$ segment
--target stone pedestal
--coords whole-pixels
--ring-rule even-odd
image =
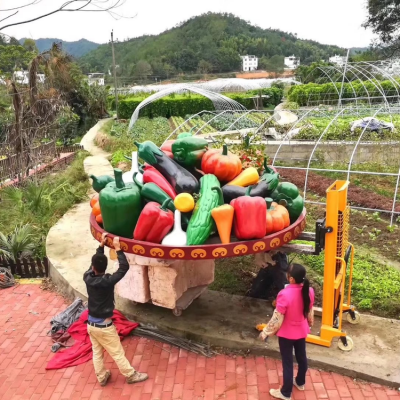
[[[141,303],[145,303],[150,301],[155,305],[171,309],[176,309],[178,300],[186,293],[185,302],[188,305],[210,284],[214,281],[214,276],[215,264],[214,260],[205,260],[197,261],[153,259],[130,254],[126,256],[130,265],[130,269],[126,275],[116,286],[116,292],[120,297]],[[202,287],[202,291],[190,290],[197,287]],[[179,304],[179,308],[186,309],[185,305]],[[190,299],[189,293],[193,293],[194,299]]]
[[[214,276],[215,264],[214,260],[192,261],[185,261],[175,261],[167,267],[161,266],[149,266],[149,276],[151,297],[153,304],[167,308],[174,309],[177,302],[187,290],[192,288],[211,284],[214,280]]]

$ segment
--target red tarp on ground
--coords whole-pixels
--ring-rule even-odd
[[[74,340],[73,346],[57,353],[55,355],[49,362],[45,370],[60,369],[75,366],[86,362],[92,359],[92,345],[87,330],[87,326],[86,322],[88,318],[88,310],[85,310],[77,321],[71,325],[67,332],[69,333]],[[139,326],[139,324],[128,321],[123,314],[116,310],[114,312],[112,319],[121,340],[130,334],[132,330]]]

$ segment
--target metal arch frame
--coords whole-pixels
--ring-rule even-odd
[[[210,124],[210,122],[228,112],[235,112],[235,110],[225,110],[216,115],[200,127],[193,135],[194,136],[196,136],[202,129]]]
[[[198,116],[203,113],[208,113],[213,114],[217,113],[214,111],[203,110],[193,115],[189,118],[187,119],[172,131],[162,144],[161,147],[176,133],[179,129],[192,119]]]
[[[263,127],[274,118],[274,112],[270,117],[266,119],[267,120],[263,122],[257,129],[254,134],[255,137]]]
[[[222,110],[227,109],[233,111],[238,110],[246,110],[246,108],[236,101],[229,98],[218,93],[212,92],[202,89],[196,87],[191,85],[187,85],[183,84],[183,85],[167,89],[153,94],[142,101],[136,108],[132,116],[128,127],[128,131],[130,131],[137,120],[141,109],[151,103],[161,98],[173,93],[177,93],[185,91],[190,91],[204,96],[210,99],[213,103],[216,110],[221,106]]]
[[[251,113],[260,113],[264,114],[266,113],[262,110],[249,110],[245,112],[244,113],[244,114],[238,118],[233,122],[232,123],[226,130],[227,131],[228,131],[235,125],[244,117]],[[236,128],[236,130],[240,131],[240,130]],[[255,120],[254,122],[256,123]],[[273,115],[272,116],[273,118]]]
[[[359,82],[360,82],[363,87],[368,98],[369,103],[370,107],[372,106],[371,102],[371,98],[369,94],[369,92],[362,79],[353,73],[353,77],[354,75]],[[358,105],[358,97],[353,85],[352,85],[351,81],[352,82],[355,80],[349,80],[346,76],[346,78],[351,85],[355,97],[356,105],[357,107]],[[334,68],[340,75],[341,73],[340,69],[336,66],[333,66],[333,70]],[[341,99],[341,103],[343,100],[343,96]]]
[[[347,108],[342,108],[329,123],[323,132],[320,136],[313,149],[310,155],[308,162],[305,180],[304,189],[304,200],[306,200],[306,194],[308,178],[309,170],[313,155],[314,155],[316,149],[321,141],[321,140],[330,127],[346,109]]]
[[[384,76],[388,78],[392,83],[396,90],[399,97],[398,100],[399,104],[400,102],[400,94],[398,90],[399,87],[400,89],[400,85],[393,77],[393,76],[383,69],[369,62],[365,61],[362,62],[362,64],[365,64],[376,70]]]
[[[388,108],[390,107],[384,90],[382,86],[380,85],[379,81],[375,81],[379,84],[380,90],[377,85],[374,81],[376,79],[372,78],[369,78],[368,75],[365,74],[370,72],[364,69],[364,71],[361,70],[361,71],[356,67],[352,66],[348,66],[348,68],[353,69],[354,69],[360,73],[368,79],[368,81],[372,83],[378,90],[381,94],[384,101]]]
[[[371,120],[369,120],[367,124],[363,129],[355,145],[349,161],[347,177],[347,180],[349,180],[351,172],[351,168],[353,160],[355,154],[359,144],[364,134],[371,123],[372,122],[372,118]],[[382,109],[385,109],[382,107],[374,113],[373,118],[374,118],[380,113]]]
[[[340,73],[342,72],[336,67],[334,66],[332,67],[326,67],[326,69],[321,67],[318,67],[317,69],[324,73],[329,80],[330,80],[338,95],[338,97],[340,97],[340,93],[336,85],[337,82],[334,81],[327,71],[332,70],[334,70]],[[354,94],[355,98],[357,97],[356,93],[352,84],[351,85],[351,81],[345,75],[345,78],[349,84],[350,84]],[[310,104],[310,98],[311,94],[310,93],[308,104]],[[321,77],[317,79],[319,80],[318,81],[323,78]],[[357,101],[356,99],[356,103],[357,105]]]
[[[286,139],[291,131],[301,122],[312,112],[318,110],[318,107],[316,107],[309,110],[299,119],[295,122],[295,123],[286,134],[284,138],[281,141],[276,152],[272,162],[272,166],[276,165],[275,164],[275,161],[280,150],[283,144],[283,143]]]
[[[351,82],[357,80],[360,82],[363,87],[370,106],[372,105],[372,99],[377,97],[372,95],[365,85],[364,80],[371,83],[376,88],[380,95],[378,98],[382,98],[389,109],[389,97],[397,99],[396,103],[400,105],[400,83],[395,80],[391,74],[384,68],[382,62],[378,63],[375,63],[363,61],[364,62],[352,63],[347,63],[346,72],[350,72],[352,76],[351,81],[347,75],[343,73],[343,68],[339,69],[338,66],[317,67],[321,74],[317,81],[323,80],[323,75],[332,83],[334,84],[334,79],[333,73],[337,73],[349,82],[355,95],[353,99],[346,99],[348,100],[352,100],[356,102],[356,106],[358,106],[358,101],[363,98],[355,93],[354,87]],[[383,87],[375,76],[379,74],[390,82],[393,88],[390,92],[394,92],[392,97]],[[311,106],[311,96],[310,94],[307,105]],[[322,104],[327,100],[321,99]],[[335,84],[336,93],[338,91]]]
[[[395,207],[397,199],[397,194],[399,189],[400,179],[400,165],[399,168],[397,179],[394,196],[392,208],[391,215],[391,221],[390,225],[392,226],[393,225],[393,221],[395,213]]]

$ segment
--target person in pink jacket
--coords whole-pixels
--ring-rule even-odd
[[[270,389],[270,395],[275,398],[285,400],[290,400],[293,386],[304,392],[305,379],[308,366],[306,352],[306,338],[310,331],[314,318],[313,311],[314,297],[315,299],[314,291],[309,284],[304,266],[297,264],[293,264],[289,267],[288,274],[288,278],[289,284],[278,294],[276,308],[270,321],[260,334],[260,339],[265,341],[270,336],[276,334],[279,339],[279,346],[282,359],[283,371],[283,386],[279,389]],[[293,377],[293,348],[298,365],[298,372],[295,380]]]

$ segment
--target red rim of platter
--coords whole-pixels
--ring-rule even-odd
[[[134,254],[150,258],[164,259],[197,260],[214,259],[230,257],[236,257],[274,250],[284,245],[297,238],[304,231],[306,224],[306,209],[304,208],[302,213],[295,223],[283,230],[260,239],[245,241],[237,241],[226,244],[219,243],[180,247],[168,246],[125,238],[120,238],[121,248],[125,253]],[[93,214],[91,214],[90,221],[92,235],[97,241],[101,241],[102,233],[106,231],[98,224]],[[113,248],[112,241],[116,235],[108,234],[106,242],[106,246]]]

